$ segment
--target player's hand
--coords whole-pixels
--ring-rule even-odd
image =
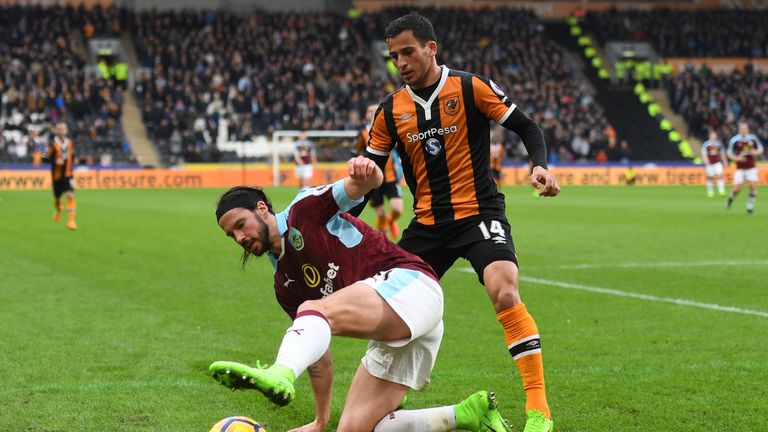
[[[319,423],[317,419],[314,421],[306,425],[302,426],[298,428],[292,429],[288,432],[321,432],[325,429],[325,424]]]
[[[348,160],[348,172],[350,177],[355,180],[361,181],[365,181],[375,176],[380,170],[374,161],[362,156],[358,156]]]
[[[549,171],[539,166],[535,166],[530,177],[530,182],[539,192],[539,196],[552,197],[556,196],[561,192],[556,177]]]

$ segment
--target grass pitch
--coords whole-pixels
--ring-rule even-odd
[[[238,268],[239,248],[215,225],[214,205],[222,189],[192,190],[107,190],[78,192],[78,232],[51,221],[51,192],[0,192],[0,431],[206,431],[223,416],[244,415],[261,421],[270,432],[285,431],[313,420],[314,406],[308,378],[299,378],[296,401],[286,408],[274,408],[260,394],[228,391],[207,376],[207,365],[216,360],[272,362],[288,320],[273,298],[270,263],[259,259],[243,272]],[[706,199],[703,187],[568,188],[556,199],[534,198],[528,188],[506,188],[509,217],[521,264],[521,293],[542,334],[548,393],[557,431],[768,431],[768,295],[768,234],[768,198],[760,197],[755,216],[744,214],[745,194],[726,212],[723,199]],[[524,424],[522,387],[486,295],[466,261],[459,261],[442,281],[446,295],[445,336],[429,390],[410,394],[409,408],[452,404],[478,389],[496,390],[503,414],[521,431]],[[335,378],[332,430],[341,411],[347,386],[365,348],[365,341],[333,339]],[[294,197],[295,189],[269,190],[278,210]]]

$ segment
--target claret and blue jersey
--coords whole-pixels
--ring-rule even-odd
[[[293,319],[298,308],[304,301],[322,298],[340,289],[389,269],[398,268],[417,270],[437,280],[431,268],[418,257],[403,250],[388,240],[385,235],[375,230],[364,222],[346,213],[344,213],[363,201],[349,199],[342,180],[332,184],[301,192],[286,209],[276,215],[278,229],[282,239],[282,254],[278,257],[270,252],[269,256],[275,270],[274,287],[278,302]]]

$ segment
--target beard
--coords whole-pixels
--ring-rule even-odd
[[[269,228],[266,222],[257,215],[256,219],[259,226],[258,228],[260,240],[255,239],[250,242],[247,249],[245,247],[241,258],[241,265],[243,269],[250,259],[254,256],[261,256],[268,251],[270,246],[269,241]],[[257,252],[252,252],[254,243],[259,243],[259,247],[257,248]]]

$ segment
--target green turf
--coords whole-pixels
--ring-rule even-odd
[[[273,408],[261,394],[227,391],[206,374],[212,360],[272,361],[288,320],[273,299],[270,266],[265,260],[239,270],[239,247],[221,233],[214,221],[213,207],[221,189],[175,190],[78,191],[78,232],[51,221],[51,192],[0,192],[0,431],[206,431],[220,418],[240,414],[262,421],[271,432],[284,431],[313,420],[314,405],[307,377],[297,380],[297,399],[287,408]],[[722,198],[706,199],[703,187],[568,188],[556,199],[533,198],[529,188],[506,189],[509,216],[524,278],[544,279],[546,284],[521,281],[521,293],[542,334],[549,398],[558,431],[768,431],[768,317],[662,302],[666,298],[768,313],[768,234],[768,197],[759,201],[755,216],[744,214],[745,196],[740,196],[731,211],[725,211]],[[480,388],[496,390],[504,414],[522,431],[524,401],[522,389],[488,299],[464,260],[442,279],[446,294],[445,337],[429,390],[410,394],[409,408],[451,404]],[[333,341],[335,377],[332,430],[341,411],[346,389],[366,342],[338,338]],[[279,209],[293,197],[295,189],[270,190]],[[586,291],[592,287],[648,295],[651,300]]]

